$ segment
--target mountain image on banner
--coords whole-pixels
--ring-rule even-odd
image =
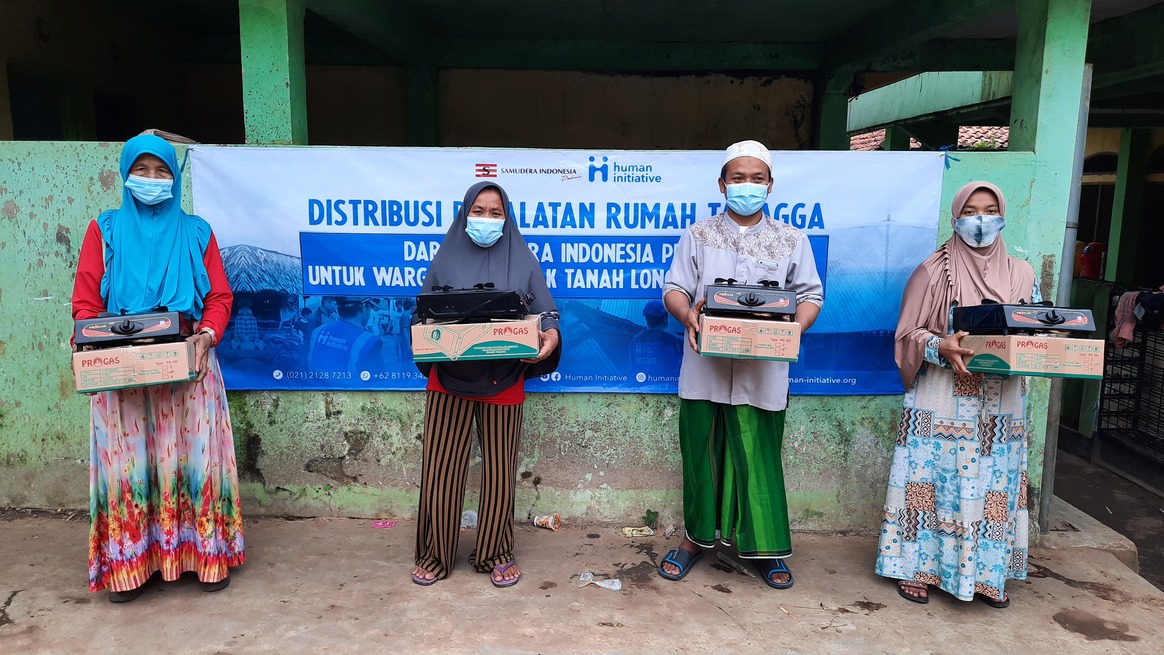
[[[221,248],[221,255],[226,274],[234,293],[258,293],[264,291],[276,291],[297,296],[302,294],[302,268],[300,258],[275,251],[244,244]]]

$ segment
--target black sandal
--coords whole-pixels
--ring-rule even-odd
[[[201,582],[200,585],[203,592],[211,593],[219,591],[228,587],[230,583],[230,575],[217,582]]]
[[[124,603],[133,601],[140,596],[144,589],[144,585],[127,591],[116,592],[118,591],[110,591],[108,595],[109,602],[114,603]]]
[[[998,609],[1004,609],[1010,606],[1010,601],[1009,596],[1004,593],[1003,598],[1000,600],[992,598],[982,594],[977,594],[978,598],[991,607]]]
[[[909,601],[921,604],[926,604],[929,602],[928,593],[928,585],[922,583],[904,580],[897,582],[897,590],[899,595]],[[918,589],[926,591],[927,596],[916,596],[909,594],[906,590],[907,586],[913,589]]]

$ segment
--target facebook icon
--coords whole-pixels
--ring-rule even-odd
[[[602,182],[608,182],[608,174],[609,164],[606,163],[609,157],[603,156],[602,159],[603,164],[601,166],[595,165],[595,156],[590,156],[589,159],[590,163],[589,168],[589,181],[594,182],[597,174],[601,174]]]

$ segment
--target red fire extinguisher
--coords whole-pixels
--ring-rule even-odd
[[[1100,242],[1091,242],[1084,247],[1082,253],[1079,277],[1091,279],[1100,279],[1103,274],[1103,266],[1107,248],[1105,244]]]

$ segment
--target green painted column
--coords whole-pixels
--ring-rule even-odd
[[[1034,152],[1033,168],[1029,173],[1030,213],[1026,220],[1007,223],[1007,244],[1024,244],[1022,251],[1012,248],[1012,254],[1029,259],[1044,299],[1056,300],[1065,235],[1071,212],[1072,190],[1079,190],[1075,167],[1083,152],[1076,147],[1084,137],[1081,120],[1089,77],[1084,66],[1092,0],[1015,0],[1019,22],[1015,69],[1013,76],[1009,150]],[[1060,415],[1062,404],[1062,380],[1035,380],[1030,383],[1027,406],[1029,451],[1028,496],[1040,533],[1048,530],[1052,507]]]
[[[1060,161],[1069,169],[1074,153],[1078,114],[1081,99],[1091,0],[1016,0],[1019,28],[1012,88],[1012,107],[1009,141],[1009,150],[1037,151],[1043,161]]]
[[[246,142],[253,144],[306,144],[308,140],[304,62],[303,27],[305,11],[304,0],[239,0],[240,36],[243,80],[244,117]]]
[[[438,70],[430,65],[418,65],[408,67],[408,116],[409,144],[415,146],[438,146],[438,102],[437,98]]]
[[[1134,281],[1139,224],[1143,213],[1144,185],[1151,133],[1149,129],[1122,129],[1107,255],[1104,280],[1131,285]]]
[[[817,125],[817,150],[850,150],[850,140],[847,130],[848,99],[854,73],[852,69],[837,69],[830,74],[825,83]]]
[[[1042,209],[1023,225],[1008,225],[1007,233],[1022,232],[1024,237],[1014,241],[1038,244],[1037,251],[1061,253],[1068,216],[1068,206],[1073,185],[1079,184],[1072,172],[1078,143],[1081,105],[1084,97],[1085,61],[1091,0],[1018,0],[1016,4],[1019,20],[1016,65],[1013,78],[1013,97],[1009,151],[1034,151],[1038,167],[1032,180],[1032,196],[1045,200]],[[1059,267],[1058,256],[1048,256],[1046,261],[1033,263],[1045,298],[1054,299]]]

